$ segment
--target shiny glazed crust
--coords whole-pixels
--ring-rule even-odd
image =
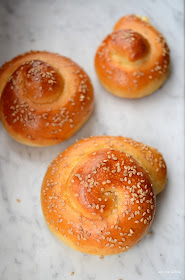
[[[45,146],[57,144],[71,137],[87,120],[92,112],[94,101],[92,84],[88,76],[81,67],[80,67],[70,59],[56,54],[43,51],[32,51],[19,56],[4,64],[0,70],[0,93],[1,97],[0,108],[1,119],[4,126],[8,133],[17,141],[30,146]]]
[[[88,254],[105,255],[117,254],[126,251],[138,242],[147,232],[153,220],[155,211],[155,195],[164,189],[166,182],[166,164],[161,154],[155,149],[129,138],[105,136],[98,136],[81,140],[71,146],[63,152],[50,164],[43,180],[41,192],[41,201],[43,213],[47,224],[50,230],[62,241],[74,249]]]
[[[112,33],[108,35],[98,48],[95,57],[95,68],[99,79],[103,86],[111,93],[120,97],[129,98],[140,98],[148,95],[160,88],[167,78],[169,71],[169,66],[170,60],[169,53],[169,49],[165,40],[161,33],[158,31],[147,21],[138,16],[132,15],[122,17],[118,22],[117,22]]]

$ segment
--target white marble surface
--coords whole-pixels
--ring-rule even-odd
[[[184,165],[183,138],[184,73],[183,64],[183,0],[139,0],[120,0],[116,1],[106,0],[89,1],[85,0],[76,1],[42,0],[27,1],[21,0],[0,0],[0,63],[30,49],[47,50],[59,53],[70,57],[84,68],[90,76],[94,86],[96,101],[96,105],[94,113],[88,122],[76,135],[66,142],[53,147],[41,148],[31,148],[20,144],[11,139],[0,123],[0,280],[7,280],[46,280],[55,279],[66,280],[70,279],[79,280],[149,280],[179,280],[184,279],[184,201],[183,178]],[[72,250],[60,242],[50,233],[43,220],[40,203],[40,189],[43,176],[49,163],[57,154],[77,139],[91,135],[101,134],[129,136],[158,148],[163,154],[166,160],[168,168],[168,183],[165,191],[157,197],[157,213],[152,228],[153,235],[147,235],[141,242],[126,253],[120,255],[106,257],[102,260],[97,256],[86,255]],[[121,100],[109,94],[100,86],[94,71],[93,62],[95,51],[101,41],[111,30],[116,21],[122,16],[131,13],[141,14],[148,16],[153,24],[164,33],[171,50],[171,75],[165,85],[156,93],[144,99],[138,100]],[[20,204],[15,199],[21,199]],[[73,270],[75,275],[70,276]]]

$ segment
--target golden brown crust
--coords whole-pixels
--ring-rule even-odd
[[[79,251],[90,254],[103,255],[117,254],[126,251],[139,241],[147,232],[153,220],[155,209],[155,193],[160,192],[164,188],[166,181],[166,166],[162,155],[155,149],[133,140],[129,138],[105,136],[98,136],[81,140],[71,146],[59,155],[49,166],[43,181],[41,192],[41,201],[43,213],[49,229],[60,239],[69,246]]]
[[[131,98],[140,98],[149,95],[159,88],[164,82],[168,76],[170,59],[168,46],[163,36],[149,23],[137,16],[133,15],[122,17],[116,24],[112,33],[108,35],[99,47],[96,53],[95,60],[95,66],[96,72],[100,81],[105,88],[112,93],[120,97]]]
[[[32,146],[45,146],[57,144],[65,140],[74,134],[86,121],[92,112],[94,101],[92,84],[88,76],[82,68],[68,58],[53,53],[36,51],[32,51],[19,56],[4,64],[0,70],[0,96],[1,94],[0,110],[2,122],[8,133],[16,140],[24,144]]]

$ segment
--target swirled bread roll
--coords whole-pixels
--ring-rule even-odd
[[[95,58],[95,66],[96,72],[100,81],[104,87],[106,89],[113,94],[125,98],[140,98],[148,95],[152,93],[162,86],[168,76],[170,59],[169,53],[169,49],[165,40],[161,33],[157,30],[147,21],[145,17],[141,17],[133,15],[129,15],[121,18],[116,24],[113,32],[106,37],[97,50]]]
[[[43,51],[33,51],[19,56],[4,64],[0,70],[0,93],[1,97],[0,108],[1,119],[4,126],[8,133],[17,141],[30,146],[45,146],[57,144],[71,137],[87,120],[92,112],[94,103],[93,88],[90,79],[83,69],[70,59],[56,54]]]
[[[128,138],[104,136],[92,137],[80,141],[71,146],[63,152],[50,164],[44,178],[41,191],[41,201],[43,213],[47,224],[49,228],[58,238],[71,247],[79,251],[90,254],[103,255],[117,254],[126,251],[139,241],[147,232],[154,218],[156,204],[155,203],[156,195],[165,188],[166,180],[166,165],[162,156],[157,150],[153,148]]]

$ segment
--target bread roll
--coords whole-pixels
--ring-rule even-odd
[[[93,88],[90,79],[83,69],[70,59],[56,54],[43,51],[32,51],[19,56],[4,64],[0,70],[0,93],[1,97],[0,108],[1,119],[4,126],[8,133],[16,140],[21,143],[31,146],[45,146],[57,144],[71,137],[87,120],[92,112],[94,103]]]
[[[154,28],[145,18],[133,15],[129,15],[122,18],[117,22],[114,28],[114,31],[106,37],[97,50],[95,58],[95,68],[99,79],[105,89],[117,96],[131,99],[144,97],[152,93],[162,86],[168,76],[170,59],[169,53],[169,49],[165,40],[161,33]]]
[[[71,146],[63,152],[50,164],[44,178],[41,191],[41,201],[43,213],[47,224],[50,230],[61,240],[72,248],[87,254],[104,255],[109,255],[121,253],[126,251],[134,245],[146,234],[150,227],[154,217],[156,204],[155,203],[156,195],[164,189],[166,182],[166,165],[162,156],[157,150],[153,148],[128,138],[105,136],[91,137],[80,141]]]

